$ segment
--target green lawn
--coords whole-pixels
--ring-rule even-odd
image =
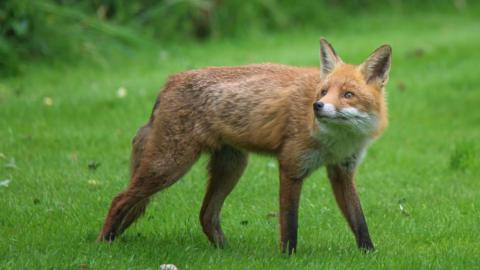
[[[335,30],[302,31],[264,36],[259,34],[227,41],[163,46],[143,52],[125,51],[125,57],[105,58],[94,65],[53,66],[39,63],[29,65],[24,76],[0,80],[0,181],[10,179],[8,186],[0,184],[0,269],[158,269],[161,263],[173,263],[180,269],[432,269],[472,269],[480,266],[480,62],[480,21],[470,18],[425,15],[408,18],[388,17],[364,18]],[[202,233],[198,217],[206,180],[206,157],[202,158],[182,181],[155,197],[145,216],[113,244],[99,244],[95,242],[112,197],[127,185],[130,142],[137,128],[148,119],[155,97],[168,75],[182,70],[210,65],[234,65],[258,62],[271,62],[314,66],[318,64],[318,37],[326,36],[346,62],[359,63],[383,42],[393,45],[394,55],[388,93],[391,123],[386,133],[371,148],[358,174],[358,188],[376,249],[375,253],[363,254],[356,249],[354,239],[336,205],[323,169],[311,176],[305,184],[300,209],[298,254],[289,258],[280,254],[278,246],[277,198],[278,194],[277,165],[273,158],[254,156],[238,186],[227,200],[222,215],[223,227],[230,246],[223,250],[214,249]],[[121,99],[117,94],[120,87],[125,87],[127,95]]]

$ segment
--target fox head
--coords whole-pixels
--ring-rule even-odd
[[[313,105],[316,119],[321,126],[332,126],[353,128],[356,131],[373,135],[380,133],[382,129],[386,127],[387,123],[387,114],[384,93],[384,88],[387,82],[390,68],[392,48],[388,45],[384,45],[375,50],[362,64],[358,65],[347,64],[342,61],[333,48],[323,37],[320,41],[321,71],[320,70],[321,81],[318,86],[316,100]]]

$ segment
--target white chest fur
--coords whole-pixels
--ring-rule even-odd
[[[354,166],[360,162],[363,157],[370,140],[367,135],[349,127],[334,125],[319,124],[319,128],[313,136],[318,142],[318,147],[307,150],[303,157],[302,167],[303,173],[308,174],[323,165],[330,164],[339,164],[355,157],[355,162]]]

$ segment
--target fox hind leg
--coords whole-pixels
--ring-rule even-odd
[[[131,176],[135,175],[136,172],[141,163],[141,160],[143,156],[144,146],[151,129],[151,124],[150,122],[140,128],[139,128],[135,136],[132,141],[131,167]],[[136,220],[144,214],[147,206],[150,200],[149,197],[145,199],[141,200],[135,205],[131,209],[125,217],[119,229],[119,235],[127,228]]]
[[[136,172],[140,165],[146,141],[151,129],[151,124],[150,122],[140,128],[139,128],[135,136],[132,141],[131,166],[131,176],[135,175]],[[126,215],[124,219],[121,224],[120,228],[118,228],[118,234],[120,234],[127,228],[136,220],[144,214],[150,199],[147,197],[134,205]]]
[[[200,213],[200,221],[204,232],[207,236],[211,243],[218,247],[224,247],[226,244],[226,240],[220,224],[220,215],[221,209],[226,198],[234,188],[242,174],[247,164],[247,154],[229,146],[225,146],[212,154],[209,164],[209,181],[207,186],[207,190],[205,195]]]
[[[149,149],[167,149],[153,154],[149,151],[148,158],[141,158],[137,156],[137,164],[133,166],[134,170],[131,182],[127,189],[119,194],[113,199],[101,232],[98,238],[99,241],[112,241],[137,219],[143,214],[150,198],[153,194],[166,188],[173,184],[184,175],[198,158],[200,151],[192,142],[170,142],[166,136],[163,141],[164,147],[149,147]],[[147,154],[144,149],[142,155]]]
[[[108,214],[101,232],[98,238],[98,241],[107,241],[111,242],[139,217],[145,212],[146,203],[143,203],[143,207],[141,206],[143,201],[148,200],[149,195],[145,194],[141,195],[138,191],[134,191],[134,188],[130,187],[128,189],[118,194],[112,201]]]

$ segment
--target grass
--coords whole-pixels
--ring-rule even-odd
[[[480,99],[478,65],[480,41],[478,20],[469,17],[427,15],[407,18],[385,17],[364,18],[334,31],[303,31],[205,43],[162,46],[142,52],[127,52],[121,57],[103,59],[102,65],[53,66],[34,62],[23,76],[0,81],[0,182],[9,179],[9,184],[0,185],[0,269],[158,269],[161,263],[174,263],[181,269],[432,269],[473,269],[479,266],[480,180]],[[278,181],[277,163],[272,158],[255,156],[237,187],[227,200],[222,215],[223,226],[230,243],[226,250],[217,250],[210,246],[199,225],[198,215],[206,181],[206,157],[202,158],[178,184],[156,196],[145,216],[112,245],[98,244],[95,240],[112,197],[124,187],[128,180],[128,163],[131,138],[139,126],[147,120],[156,95],[168,74],[186,69],[210,65],[233,65],[264,61],[300,65],[318,65],[318,38],[321,34],[328,37],[345,61],[359,63],[381,43],[390,43],[395,50],[388,92],[391,125],[385,134],[372,147],[358,174],[358,187],[377,252],[364,255],[356,249],[353,237],[336,206],[323,170],[319,170],[306,181],[301,201],[298,254],[289,258],[278,253],[278,220],[271,215],[277,211]],[[116,94],[122,86],[128,93],[122,99]]]

